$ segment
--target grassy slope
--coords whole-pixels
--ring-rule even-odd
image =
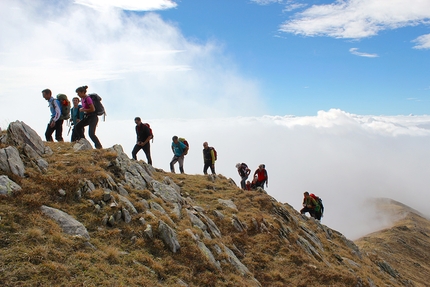
[[[138,219],[143,216],[156,230],[158,220],[144,215],[144,206],[137,201],[142,198],[155,201],[169,211],[172,207],[158,198],[152,200],[150,190],[134,190],[128,187],[129,197],[139,212],[128,225],[123,222],[112,227],[102,226],[101,219],[107,213],[112,213],[109,207],[105,207],[98,214],[88,199],[101,199],[104,190],[98,189],[78,200],[74,196],[80,185],[80,180],[87,178],[95,183],[109,174],[118,182],[124,179],[121,174],[111,168],[110,163],[117,154],[104,150],[94,150],[77,153],[73,152],[70,143],[46,143],[54,150],[54,155],[47,158],[50,168],[46,174],[41,174],[32,168],[27,168],[27,177],[23,179],[12,175],[8,175],[24,189],[12,197],[2,197],[0,201],[0,285],[5,286],[178,286],[178,278],[193,286],[250,286],[251,279],[240,275],[226,260],[226,253],[217,254],[213,251],[215,244],[223,244],[234,250],[237,256],[263,286],[356,286],[359,281],[362,286],[368,286],[368,277],[378,286],[402,286],[376,267],[366,255],[360,258],[352,254],[341,235],[335,232],[329,240],[323,227],[312,220],[306,220],[290,207],[277,202],[268,195],[254,192],[243,192],[222,175],[213,183],[206,176],[172,174],[159,171],[152,176],[160,182],[165,176],[171,177],[182,189],[182,195],[193,200],[193,206],[199,206],[205,209],[206,215],[212,218],[222,232],[222,238],[205,239],[200,230],[192,226],[183,208],[181,218],[170,215],[175,223],[181,250],[175,254],[170,252],[159,239],[149,240],[144,235],[143,228]],[[64,234],[56,223],[42,214],[39,207],[43,204],[63,210],[84,224],[91,235],[90,243],[97,248],[92,248],[82,239]],[[310,229],[318,236],[324,247],[323,255],[325,263],[307,254],[296,243],[298,236],[306,237],[300,226]],[[192,229],[213,252],[217,260],[221,262],[222,272],[215,269],[202,254],[185,229]],[[292,230],[287,239],[279,237],[279,217],[273,213],[273,206],[285,208],[298,222],[283,223]],[[238,232],[231,226],[231,217],[234,212],[248,227],[247,232]],[[235,212],[217,202],[218,198],[234,200],[240,211]],[[268,224],[268,232],[258,232],[253,226],[251,218]],[[218,210],[226,216],[223,221],[212,216],[212,210]],[[360,266],[353,266],[342,261],[341,257],[353,260]],[[58,191],[61,187],[67,192],[65,197],[60,196]],[[160,218],[167,222],[166,216],[153,211]]]

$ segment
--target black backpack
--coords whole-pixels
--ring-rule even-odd
[[[104,117],[107,115],[104,108],[103,104],[101,103],[102,99],[98,94],[93,93],[87,95],[92,99],[94,107],[95,107],[95,113],[99,116],[104,115]]]

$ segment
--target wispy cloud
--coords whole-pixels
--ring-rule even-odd
[[[355,39],[368,37],[376,35],[381,31],[391,29],[422,24],[426,24],[430,18],[430,2],[421,0],[397,1],[351,0],[337,1],[331,4],[319,5],[315,5],[295,15],[293,19],[288,21],[281,25],[280,30],[289,33],[298,34],[308,36],[327,36],[337,38],[353,38]]]
[[[348,50],[350,51],[350,53],[357,56],[372,58],[379,57],[377,54],[371,54],[362,52],[358,52],[358,48],[352,48]]]
[[[260,5],[266,5],[274,3],[281,3],[284,1],[282,0],[252,0],[250,1]]]
[[[95,9],[104,9],[113,7],[125,10],[134,11],[151,11],[162,10],[174,8],[178,5],[174,1],[170,0],[146,0],[142,1],[132,0],[75,0],[75,3],[91,7]]]
[[[423,35],[413,40],[412,42],[418,44],[412,48],[419,49],[430,49],[430,34],[425,34],[427,35]]]

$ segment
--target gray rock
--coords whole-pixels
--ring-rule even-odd
[[[236,256],[233,252],[232,250],[231,250],[227,247],[223,245],[222,245],[224,250],[228,257],[228,259],[231,265],[235,267],[238,272],[243,276],[250,274],[249,270],[248,269]]]
[[[111,226],[114,226],[115,222],[115,218],[112,214],[109,218],[107,223]]]
[[[183,204],[184,200],[178,191],[175,190],[175,188],[169,185],[164,184],[154,180],[152,180],[151,183],[152,188],[154,192],[154,194],[162,198],[164,201],[172,203],[176,203]]]
[[[131,222],[131,218],[130,214],[128,210],[124,208],[122,208],[122,216],[125,223],[129,223]]]
[[[225,218],[224,214],[216,210],[213,211],[213,215],[215,215],[218,219],[223,220]]]
[[[73,150],[76,152],[88,150],[92,150],[94,148],[90,145],[92,144],[85,138],[80,138],[73,146]]]
[[[3,149],[0,149],[0,170],[4,171],[5,172],[9,172],[19,176],[24,177],[25,169],[24,165],[21,159],[18,151],[16,147],[12,146],[10,146]]]
[[[162,214],[167,214],[163,207],[157,203],[153,201],[151,202],[150,203],[150,207],[151,209],[159,211]]]
[[[208,227],[212,234],[216,237],[221,238],[222,236],[221,232],[215,223],[209,217],[202,213],[199,213],[199,216],[205,220]]]
[[[228,200],[218,199],[218,202],[223,205],[228,207],[234,210],[234,211],[238,211],[237,206],[234,204],[232,200]]]
[[[12,195],[14,191],[19,191],[23,189],[17,184],[13,181],[9,179],[6,175],[0,175],[0,194],[3,195]]]
[[[41,157],[45,152],[45,147],[43,142],[40,136],[30,127],[23,122],[17,121],[9,124],[7,141],[12,145],[19,147],[24,148],[24,145],[28,145],[30,147]]]
[[[86,239],[91,239],[88,232],[84,225],[66,213],[60,210],[43,205],[41,209],[44,214],[53,219],[58,223],[65,233],[71,235],[80,236]]]
[[[174,209],[173,207],[172,213],[175,214],[178,219],[181,219],[182,215],[181,214],[181,208],[182,208],[180,204],[178,203],[173,203]]]
[[[64,197],[66,195],[66,191],[62,189],[59,189],[58,192],[60,196]]]
[[[142,225],[145,225],[146,224],[146,220],[142,217],[141,218],[140,216],[139,221]]]
[[[323,261],[323,259],[319,253],[306,239],[301,236],[298,236],[297,243],[300,247],[310,255],[317,259],[319,261]]]
[[[125,188],[124,188],[122,184],[118,184],[117,187],[119,195],[120,193],[123,196],[129,196],[129,194]]]
[[[36,164],[43,173],[46,173],[48,169],[49,165],[47,161],[45,159],[41,158],[40,158],[36,160]]]
[[[153,239],[153,233],[152,226],[148,224],[145,230],[144,229],[144,233],[148,239]]]
[[[174,253],[175,253],[180,250],[180,245],[177,239],[177,237],[175,231],[169,226],[164,222],[161,220],[159,220],[158,225],[158,233],[160,237],[166,246]]]
[[[143,199],[140,200],[140,201],[143,205],[145,209],[149,209],[150,207],[150,206],[147,200]]]
[[[119,194],[118,193],[119,201],[124,204],[131,213],[136,214],[138,213],[136,209],[132,203],[125,197]]]
[[[197,226],[199,228],[203,231],[207,230],[207,228],[206,224],[197,217],[192,211],[188,210],[187,209],[187,213],[193,226]]]
[[[397,278],[399,275],[400,274],[385,261],[379,261],[375,263],[385,272],[392,276],[392,277]]]
[[[216,261],[214,256],[212,253],[203,242],[199,241],[198,240],[197,246],[198,244],[198,247],[202,253],[208,260],[210,264],[219,270],[221,270],[221,266],[219,261]]]
[[[179,193],[180,193],[181,189],[171,178],[166,176],[163,180],[163,183],[167,185],[172,187],[173,188]]]
[[[180,279],[178,279],[177,282],[178,285],[182,287],[189,287],[189,285],[182,280]]]
[[[242,232],[246,230],[246,225],[240,221],[238,217],[234,214],[233,213],[232,219],[231,221],[233,226],[237,231]]]
[[[80,189],[82,193],[84,193],[91,192],[95,190],[95,186],[90,180],[84,179],[80,181],[81,188]]]
[[[112,198],[111,191],[107,189],[104,189],[103,200],[104,202],[108,202],[111,201]]]

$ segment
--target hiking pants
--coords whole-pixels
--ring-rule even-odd
[[[145,153],[147,159],[147,163],[151,165],[152,165],[152,161],[150,153],[150,143],[148,142],[143,146],[136,144],[134,147],[132,151],[132,158],[136,160],[137,160],[137,153],[142,149]]]
[[[55,139],[59,142],[60,142],[64,141],[62,136],[63,128],[63,120],[60,119],[55,122],[55,126],[54,127],[50,127],[50,124],[47,125],[47,128],[45,133],[46,141],[53,141],[52,135],[55,130]]]
[[[184,159],[184,155],[179,156],[179,157],[175,155],[170,163],[170,169],[172,173],[175,173],[174,165],[177,161],[179,164],[179,168],[181,173],[184,173],[183,165]]]
[[[214,174],[215,174],[215,167],[213,163],[212,165],[212,160],[208,161],[206,161],[204,162],[204,166],[203,171],[206,176],[208,168],[212,169],[211,170],[211,173]]]
[[[264,185],[266,181],[265,179],[262,181],[257,181],[256,183],[256,187],[262,187],[260,188],[264,189]]]
[[[89,126],[89,136],[94,143],[97,149],[101,149],[103,147],[102,146],[99,140],[95,134],[96,129],[98,121],[98,115],[94,113],[90,113],[92,114],[85,115],[83,120],[82,120],[76,125],[74,130],[75,134],[74,137],[72,134],[72,137],[76,140],[78,140],[84,137],[83,130],[84,126]]]
[[[304,213],[309,212],[310,216],[315,218],[315,212],[314,208],[311,208],[305,207],[301,209],[300,212],[302,214],[306,214]]]
[[[246,188],[246,180],[248,179],[248,175],[244,175],[246,176],[241,177],[241,183],[240,181],[241,185],[241,187],[244,191]]]

